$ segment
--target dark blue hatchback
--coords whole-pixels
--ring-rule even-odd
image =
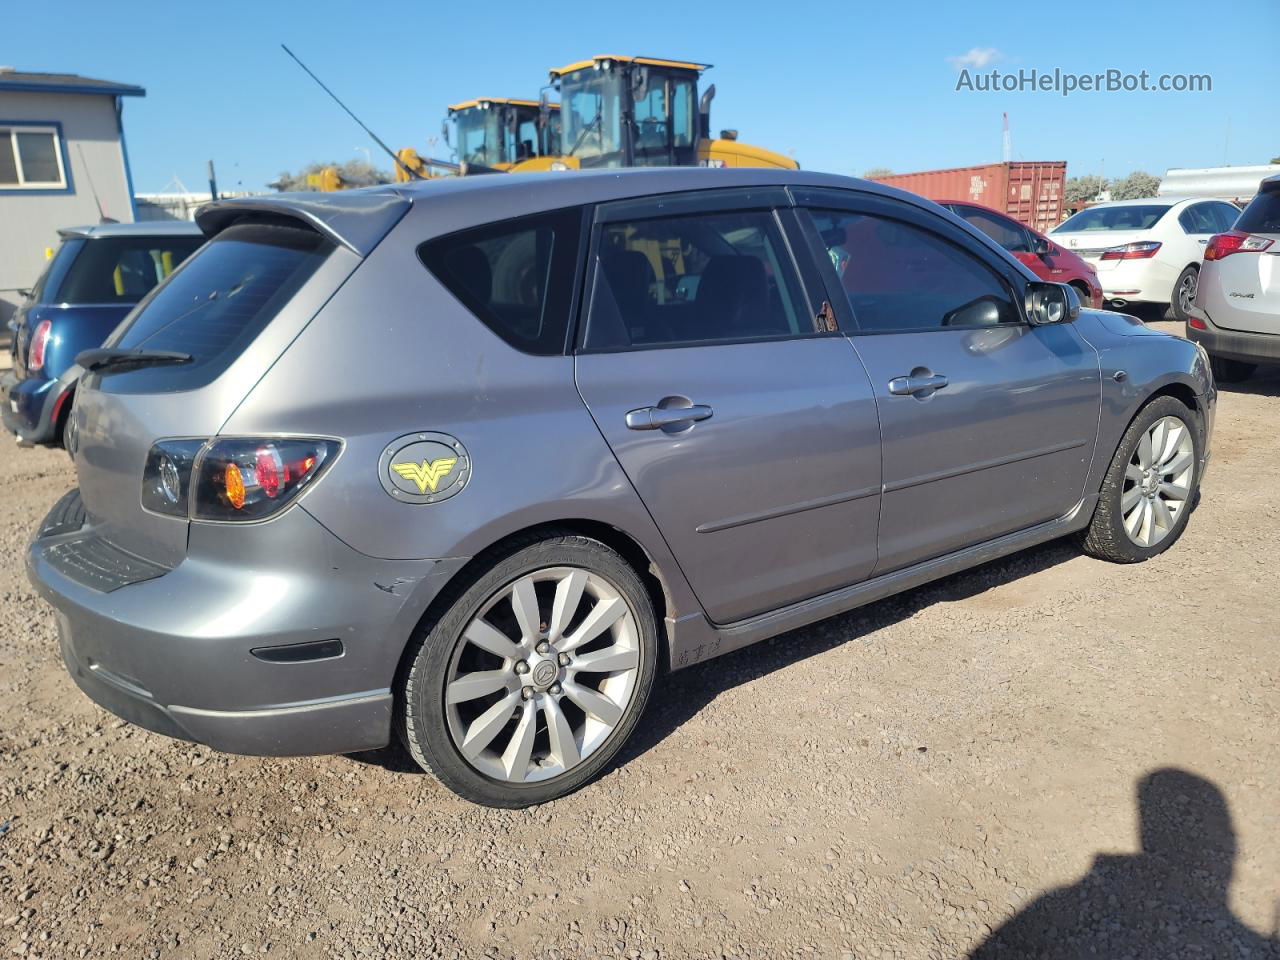
[[[99,346],[132,308],[204,241],[195,223],[178,221],[96,225],[61,230],[62,244],[13,320],[12,367],[1,378],[3,424],[24,443],[60,444],[62,431],[81,369],[73,362],[79,352]]]

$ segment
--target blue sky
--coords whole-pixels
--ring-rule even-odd
[[[854,175],[876,166],[903,172],[1001,160],[1001,112],[1010,114],[1014,160],[1068,160],[1068,175],[1103,172],[1112,177],[1142,168],[1160,176],[1167,167],[1260,163],[1280,154],[1280,56],[1280,3],[1273,0],[1216,5],[1207,2],[1119,3],[922,3],[701,0],[695,3],[418,3],[215,3],[88,2],[8,3],[1,5],[0,62],[25,70],[68,72],[143,85],[149,95],[126,101],[125,119],[135,190],[162,191],[177,177],[191,190],[205,189],[205,160],[215,160],[221,189],[260,189],[279,172],[312,162],[352,160],[377,147],[278,48],[285,41],[389,144],[428,152],[447,104],[478,96],[536,96],[549,68],[599,53],[687,58],[716,64],[703,81],[717,84],[712,126],[738,128],[741,140],[794,155],[804,167]],[[1211,74],[1212,93],[956,93],[957,60],[966,56],[987,68]]]

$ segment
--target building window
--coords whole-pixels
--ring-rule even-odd
[[[67,186],[58,128],[47,126],[14,126],[0,125],[0,189],[63,189]]]

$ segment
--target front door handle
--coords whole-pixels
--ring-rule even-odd
[[[923,395],[927,396],[948,385],[948,378],[942,374],[921,373],[918,368],[911,375],[896,377],[890,380],[888,387],[890,394],[901,396],[911,395],[918,396]]]
[[[626,426],[633,430],[649,430],[660,429],[708,419],[714,414],[710,406],[698,404],[688,406],[676,407],[649,406],[628,411],[625,417]]]

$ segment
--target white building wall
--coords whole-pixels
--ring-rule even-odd
[[[58,245],[57,228],[97,223],[101,219],[94,196],[95,189],[105,215],[121,222],[133,222],[133,211],[113,96],[9,91],[0,91],[0,122],[60,123],[72,191],[67,193],[25,193],[0,189],[0,291],[32,285],[46,264],[46,250]],[[7,320],[21,298],[13,292],[0,292],[0,324]]]

